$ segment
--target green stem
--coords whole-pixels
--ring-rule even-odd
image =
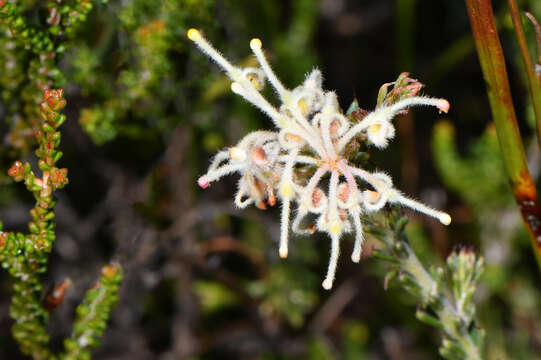
[[[463,353],[465,359],[472,360],[481,360],[481,346],[475,341],[469,330],[471,320],[465,320],[460,314],[456,303],[457,299],[451,299],[446,291],[442,288],[442,282],[437,279],[425,268],[407,242],[405,238],[401,239],[404,235],[400,235],[394,232],[389,232],[386,238],[386,243],[394,257],[397,257],[399,261],[399,271],[405,273],[419,289],[419,293],[421,297],[421,304],[424,308],[429,307],[438,318],[434,318],[434,325],[440,327],[444,331],[448,338],[444,338],[444,342],[442,349],[451,347],[445,343],[453,340],[458,345],[460,353]],[[392,249],[397,247],[403,249],[403,251],[393,251]]]
[[[448,298],[442,298],[442,308],[436,312],[440,318],[444,328],[444,331],[448,333],[450,337],[454,339],[459,343],[466,354],[466,359],[471,360],[482,360],[479,347],[475,345],[474,341],[465,326],[456,327],[454,319],[458,317],[457,311],[450,302]]]
[[[541,27],[535,18],[531,13],[527,12],[525,12],[525,16],[529,19],[534,27],[535,33],[536,33],[537,47],[537,51],[538,55],[537,64],[538,69],[536,69],[538,77],[539,77],[539,81],[541,84]]]
[[[508,0],[513,24],[519,45],[523,62],[526,70],[529,88],[535,115],[537,132],[537,138],[540,149],[541,149],[541,88],[534,67],[529,51],[524,32],[520,18],[520,13],[517,5],[516,0]]]
[[[65,352],[60,354],[59,358],[65,360],[90,359],[91,355],[91,348],[98,346],[100,338],[106,330],[109,316],[118,299],[118,291],[120,283],[122,279],[122,270],[119,265],[108,265],[102,268],[102,274],[99,280],[93,288],[87,291],[84,302],[77,307],[77,316],[74,323],[72,336],[64,340]]]

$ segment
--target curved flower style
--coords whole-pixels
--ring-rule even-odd
[[[451,224],[451,217],[446,213],[435,210],[404,195],[394,188],[390,177],[382,173],[372,173],[350,164],[344,156],[346,146],[362,132],[375,147],[384,148],[394,136],[395,130],[391,121],[396,115],[412,106],[421,105],[436,106],[440,111],[447,112],[449,108],[448,100],[417,96],[402,96],[396,101],[382,101],[376,110],[366,115],[360,122],[353,124],[342,113],[335,93],[322,90],[322,73],[316,69],[309,73],[302,84],[292,90],[286,89],[274,73],[263,54],[261,40],[252,38],[250,46],[259,63],[261,68],[238,68],[230,63],[195,29],[190,29],[186,36],[220,66],[232,80],[231,89],[266,114],[274,123],[277,131],[258,131],[250,133],[235,146],[220,152],[215,157],[207,173],[199,178],[198,183],[202,188],[226,175],[236,172],[241,174],[238,191],[235,197],[235,204],[242,209],[252,203],[262,209],[274,205],[277,197],[281,203],[281,231],[279,253],[282,258],[288,257],[289,228],[300,234],[311,234],[317,230],[328,233],[331,238],[331,252],[328,270],[322,285],[325,289],[332,289],[339,252],[339,241],[344,233],[355,232],[355,240],[352,260],[359,263],[363,244],[362,213],[378,211],[388,203],[398,203],[436,218],[445,225]],[[282,104],[277,108],[269,103],[260,93],[266,81],[270,81]],[[319,217],[315,224],[302,229],[301,222],[308,214],[315,214]],[[315,169],[308,179],[297,175],[297,169],[308,166]],[[297,204],[297,214],[290,225],[292,202]],[[421,86],[415,82],[410,88],[410,94],[416,94]],[[330,177],[326,191],[320,184],[329,173]],[[361,191],[360,186],[365,182],[370,188]],[[387,83],[382,89],[386,91]]]

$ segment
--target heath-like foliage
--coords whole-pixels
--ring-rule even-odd
[[[473,299],[477,284],[484,269],[484,260],[469,249],[463,248],[458,248],[447,257],[446,266],[433,266],[427,267],[423,265],[410,246],[404,228],[407,223],[408,218],[398,216],[397,212],[390,212],[369,229],[385,246],[375,252],[376,257],[388,262],[390,267],[385,279],[385,285],[395,278],[399,281],[403,289],[413,295],[418,302],[416,317],[421,321],[442,330],[442,343],[439,350],[443,358],[451,360],[467,359],[472,360],[482,360],[485,333],[484,329],[479,326],[475,319],[476,309]]]
[[[45,2],[0,0],[0,70],[2,74],[0,81],[0,99],[8,105],[6,117],[9,129],[6,139],[11,146],[17,149],[30,150],[33,145],[32,131],[40,123],[40,114],[37,110],[43,91],[63,82],[64,78],[58,66],[61,56],[73,43],[73,39],[77,31],[86,20],[89,13],[98,1],[94,0],[50,1]]]
[[[64,154],[58,149],[61,139],[61,133],[57,130],[67,119],[60,112],[66,105],[62,89],[56,90],[45,90],[40,108],[41,122],[35,132],[36,138],[39,145],[36,154],[41,175],[35,173],[28,162],[16,161],[7,173],[16,181],[23,181],[28,191],[32,193],[36,201],[34,208],[30,210],[31,220],[28,224],[29,233],[3,232],[0,222],[0,262],[13,278],[13,294],[10,309],[10,315],[15,322],[12,328],[12,334],[20,346],[22,352],[36,359],[90,359],[90,348],[98,345],[97,338],[103,334],[110,313],[118,297],[118,289],[122,276],[122,269],[117,265],[105,266],[102,270],[102,276],[96,285],[87,292],[85,302],[77,308],[77,316],[72,336],[65,341],[66,352],[57,356],[49,349],[50,337],[47,332],[47,325],[50,312],[60,305],[69,282],[63,283],[43,300],[43,287],[41,283],[41,276],[47,269],[48,260],[56,237],[54,207],[56,203],[53,193],[68,184],[67,169],[55,166]]]

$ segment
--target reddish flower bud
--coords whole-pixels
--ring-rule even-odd
[[[319,206],[323,196],[323,192],[319,189],[315,189],[312,193],[312,205],[317,208]]]
[[[338,190],[338,194],[337,194],[339,198],[342,202],[346,203],[349,197],[349,188],[347,184],[343,183],[341,185],[340,183]]]
[[[102,275],[106,277],[107,278],[111,278],[117,275],[119,271],[119,270],[118,266],[111,265],[107,265],[103,267],[102,268],[102,272],[101,270]]]
[[[268,159],[266,154],[262,147],[254,147],[250,155],[253,162],[258,166],[262,166],[267,164],[268,163]]]
[[[44,91],[44,97],[47,103],[50,107],[52,110],[57,111],[61,110],[66,104],[65,98],[64,100],[63,97],[63,89],[48,89]]]
[[[198,180],[198,184],[201,188],[206,189],[210,184],[210,183],[207,176],[201,176]]]
[[[24,176],[24,167],[22,163],[23,162],[17,161],[9,168],[8,173],[8,175],[12,177],[15,181],[19,181],[23,180]]]
[[[67,183],[67,172],[68,172],[66,168],[61,168],[63,169],[56,169],[52,175],[52,179],[53,183],[58,184],[63,184]]]
[[[62,304],[66,291],[71,284],[71,280],[69,278],[65,280],[59,285],[54,287],[49,291],[45,297],[44,302],[44,307],[50,312],[54,311],[58,306]]]

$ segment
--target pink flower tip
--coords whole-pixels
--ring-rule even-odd
[[[440,99],[437,105],[438,108],[441,112],[448,113],[450,107],[450,103],[446,100],[444,99]]]
[[[210,184],[210,183],[207,176],[206,175],[199,177],[198,181],[197,181],[199,186],[204,189],[208,187]]]

